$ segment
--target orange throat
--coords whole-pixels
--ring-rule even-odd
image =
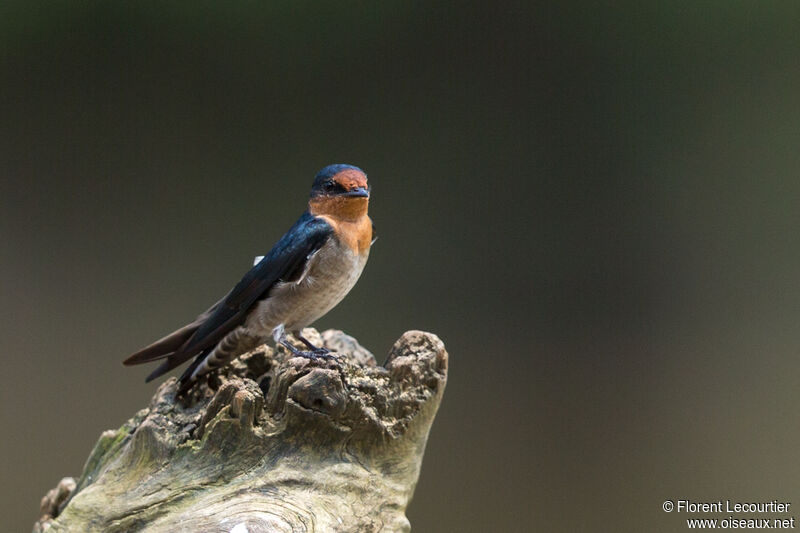
[[[367,215],[368,205],[368,198],[322,197],[311,199],[309,203],[309,212],[313,215],[325,219],[333,228],[338,239],[356,254],[360,255],[368,252],[372,241],[372,222]]]
[[[323,197],[313,198],[309,201],[309,212],[313,215],[318,216],[325,215],[341,221],[355,221],[363,216],[367,215],[369,198],[364,197]]]

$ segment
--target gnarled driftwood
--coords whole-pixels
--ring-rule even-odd
[[[308,328],[303,335],[340,354],[338,360],[316,361],[293,357],[286,350],[262,346],[233,362],[208,384],[198,385],[188,398],[175,400],[176,380],[171,378],[158,389],[150,404],[118,429],[104,432],[90,455],[78,482],[66,478],[42,500],[42,515],[33,532],[248,532],[407,531],[411,528],[405,514],[418,477],[427,436],[444,391],[448,359],[443,343],[435,335],[409,330],[395,343],[383,368],[356,340],[338,331],[317,332]]]

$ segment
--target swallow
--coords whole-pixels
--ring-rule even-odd
[[[343,164],[328,165],[317,173],[313,182],[307,209],[267,254],[250,269],[227,295],[190,323],[128,357],[123,364],[134,365],[165,359],[147,378],[147,383],[194,358],[179,379],[179,395],[186,393],[200,377],[226,364],[238,356],[270,339],[286,348],[296,356],[312,359],[325,359],[333,357],[325,348],[315,346],[301,335],[301,329],[310,325],[337,305],[355,285],[365,267],[374,238],[374,226],[368,215],[370,192],[366,174],[359,167]],[[305,346],[305,350],[298,349],[287,338],[288,331]]]

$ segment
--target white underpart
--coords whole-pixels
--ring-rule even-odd
[[[332,237],[322,247],[307,258],[306,267],[295,282],[277,282],[270,291],[268,297],[260,301],[248,316],[244,324],[228,334],[217,345],[194,371],[191,380],[227,363],[230,359],[251,348],[262,339],[272,337],[277,344],[286,332],[298,331],[320,318],[341,301],[357,282],[367,261],[368,252],[358,255]],[[262,257],[255,257],[255,263],[261,261]],[[220,348],[227,345],[227,349]]]
[[[308,259],[307,267],[296,282],[280,282],[274,285],[267,298],[259,302],[244,324],[249,334],[275,338],[276,328],[282,327],[287,332],[297,331],[308,326],[324,315],[342,300],[355,284],[359,278],[367,261],[368,251],[359,255],[332,238]]]

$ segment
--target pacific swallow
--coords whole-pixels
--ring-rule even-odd
[[[339,303],[357,282],[367,261],[374,234],[373,224],[367,213],[370,191],[366,175],[359,167],[343,164],[328,165],[315,176],[307,209],[274,247],[250,269],[228,294],[190,323],[128,357],[123,364],[134,365],[161,359],[167,359],[149,375],[146,381],[151,381],[194,357],[193,361],[179,379],[179,395],[188,391],[199,377],[221,366],[270,338],[297,356],[314,359],[331,357],[326,349],[315,346],[301,335],[302,328],[309,326]],[[308,350],[299,350],[288,341],[286,333],[291,332]]]

